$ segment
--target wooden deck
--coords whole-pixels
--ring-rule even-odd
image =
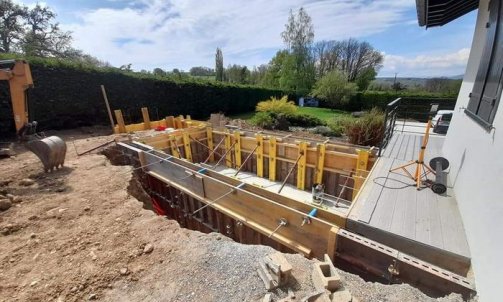
[[[405,163],[418,157],[422,139],[421,135],[406,133],[396,133],[384,151],[382,156],[376,163],[358,197],[354,202],[349,214],[347,225],[348,229],[434,264],[465,276],[470,266],[470,254],[465,232],[454,195],[450,188],[444,195],[435,194],[428,188],[417,190],[412,180],[400,172],[388,172],[391,168]],[[440,156],[444,137],[436,136],[430,138],[426,153],[426,163],[433,157]],[[409,167],[412,174],[414,167]]]

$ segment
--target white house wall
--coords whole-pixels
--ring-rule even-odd
[[[444,154],[451,164],[450,177],[459,205],[470,247],[477,288],[481,301],[502,301],[501,294],[503,282],[503,144],[503,100],[499,105],[493,125],[494,129],[488,132],[463,112],[468,105],[469,95],[473,87],[485,41],[486,23],[488,19],[488,9],[489,0],[481,0],[472,48],[463,82],[457,102],[455,112],[443,149]]]

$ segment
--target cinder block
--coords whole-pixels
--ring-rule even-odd
[[[340,290],[342,291],[337,291],[331,294],[331,302],[352,302],[352,296],[350,292],[346,290]]]
[[[269,258],[276,264],[280,266],[280,270],[282,275],[285,276],[290,276],[291,274],[292,268],[291,264],[290,264],[282,253],[276,252],[276,253],[269,255]]]
[[[315,263],[312,274],[312,279],[316,289],[321,290],[325,289],[330,292],[334,292],[338,290],[342,286],[342,282],[340,277],[332,263],[328,257],[328,261],[319,263]]]

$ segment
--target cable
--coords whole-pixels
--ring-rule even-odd
[[[404,189],[409,187],[413,187],[416,185],[414,184],[410,184],[400,180],[392,178],[381,176],[382,177],[377,177],[373,179],[373,182],[378,185],[384,188],[389,189],[395,189],[399,190],[400,189]],[[390,187],[385,185],[388,180],[396,181],[396,182],[400,183],[405,184],[405,186],[399,187]],[[382,184],[376,181],[378,179],[385,179],[384,184]]]

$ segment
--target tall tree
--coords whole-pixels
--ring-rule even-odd
[[[235,65],[229,65],[227,69],[225,71],[226,76],[226,80],[232,83],[246,84],[249,82],[250,72],[246,66],[244,66],[233,64]]]
[[[219,81],[223,81],[224,79],[224,71],[223,54],[220,48],[217,48],[216,51],[215,62],[215,66],[216,80]]]
[[[308,93],[314,83],[315,76],[314,71],[314,61],[311,52],[311,48],[314,38],[314,31],[311,18],[301,6],[297,14],[290,10],[290,15],[284,31],[280,34],[283,40],[292,56],[290,59],[285,61],[289,70],[287,75],[284,71],[283,74],[284,78],[280,81],[285,88],[293,89],[301,94]]]
[[[26,18],[27,32],[23,39],[22,44],[23,51],[27,55],[40,56],[45,57],[50,56],[65,57],[72,56],[75,51],[71,46],[72,37],[70,32],[62,31],[59,27],[59,23],[55,22],[56,14],[48,7],[37,4],[36,6],[27,12]]]
[[[14,3],[10,0],[0,0],[0,41],[1,39],[0,52],[6,53],[11,52],[14,45],[22,36],[24,31],[23,24],[23,18],[27,15],[27,10],[19,5]]]

